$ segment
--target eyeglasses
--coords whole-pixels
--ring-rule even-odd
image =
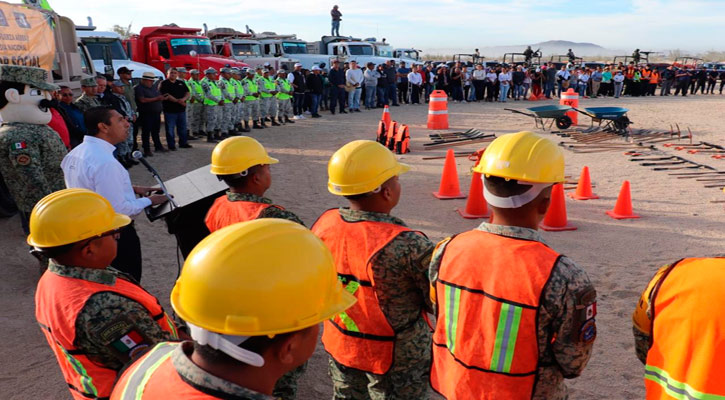
[[[83,242],[79,242],[82,243],[80,247],[82,248],[86,246],[92,242],[92,241],[100,239],[104,237],[111,236],[117,241],[120,239],[120,234],[121,228],[113,230],[112,230],[93,237],[88,239]]]
[[[71,97],[73,96],[72,93],[61,93],[61,95],[60,93],[61,97]]]

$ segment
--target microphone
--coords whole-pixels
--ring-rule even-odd
[[[132,157],[133,159],[138,161],[144,165],[151,174],[155,176],[159,176],[158,172],[149,164],[143,156],[143,152],[137,150],[132,153]]]

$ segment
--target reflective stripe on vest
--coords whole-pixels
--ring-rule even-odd
[[[257,84],[253,81],[255,80],[247,79],[245,77],[246,83],[246,85],[245,92],[248,93],[246,97],[245,98],[246,101],[253,101],[259,99],[251,94],[259,93],[259,90]]]
[[[677,262],[663,272],[650,293],[649,306],[651,321],[651,334],[652,344],[647,354],[645,376],[646,400],[669,398],[693,400],[698,399],[725,399],[725,370],[721,367],[725,354],[722,345],[725,333],[725,305],[722,301],[722,285],[725,280],[725,258],[689,258]]]
[[[278,78],[276,82],[280,82],[282,87],[282,91],[279,91],[276,95],[277,98],[281,100],[286,100],[291,98],[292,96],[288,93],[292,91],[292,87],[288,80],[286,79],[282,79]]]
[[[375,374],[385,374],[392,365],[396,333],[388,322],[377,300],[371,277],[369,276],[370,264],[380,251],[400,234],[411,230],[404,226],[391,223],[368,221],[345,222],[337,209],[325,211],[311,229],[328,247],[331,251],[337,267],[338,277],[346,290],[357,298],[357,303],[331,320],[325,321],[322,341],[327,352],[340,364]]]
[[[533,394],[539,359],[537,315],[541,294],[558,259],[558,254],[541,243],[501,236],[474,229],[456,236],[446,245],[441,262],[438,279],[435,284],[439,322],[433,336],[433,362],[431,370],[431,383],[434,389],[447,398],[486,398],[517,399],[530,398]],[[526,277],[531,283],[521,284],[522,277]],[[480,258],[482,253],[487,255],[485,259]]]
[[[207,78],[204,78],[208,83],[210,87],[211,96],[213,96],[220,99],[222,98],[222,92],[221,90],[216,83],[216,82]],[[218,105],[218,102],[213,101],[213,100],[208,97],[205,96],[204,100],[204,104],[208,106],[213,106]]]
[[[278,206],[262,203],[243,201],[230,201],[225,193],[216,200],[209,210],[205,219],[205,223],[210,232],[213,232],[234,223],[250,221],[258,218],[264,210],[270,207],[282,208]]]
[[[270,91],[274,91],[276,88],[274,81],[268,78],[262,78],[262,79],[265,89],[269,90]],[[266,98],[270,98],[274,96],[270,93],[266,92],[261,92],[261,97]]]
[[[80,279],[62,276],[47,270],[40,279],[36,293],[36,318],[59,364],[61,370],[74,398],[79,399],[109,396],[118,371],[90,360],[86,354],[75,348],[75,323],[79,314],[90,297],[100,292],[112,292],[128,298],[142,305],[163,330],[170,332],[174,339],[178,338],[175,326],[171,320],[165,313],[156,298],[134,283],[118,277],[113,286]]]
[[[204,98],[204,94],[203,89],[199,81],[196,81],[192,79],[186,82],[188,82],[190,92],[195,93],[199,96],[199,97]],[[190,101],[193,96],[190,96],[188,101]]]
[[[236,97],[235,90],[234,86],[230,80],[225,80],[226,86],[225,84],[225,89],[227,93],[227,95],[231,97],[232,98]],[[227,104],[232,103],[232,100],[226,98],[226,95],[224,98],[224,102]]]
[[[150,378],[160,365],[170,357],[172,353],[179,345],[163,342],[157,345],[140,359],[128,373],[130,374],[125,386],[119,387],[121,391],[120,400],[139,400],[143,398],[144,389]]]

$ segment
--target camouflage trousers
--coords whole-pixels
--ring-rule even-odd
[[[204,107],[204,115],[205,119],[204,120],[205,124],[203,126],[203,131],[208,132],[212,132],[217,129],[220,129],[219,122],[219,105],[214,106],[206,105]]]
[[[295,400],[298,387],[298,380],[305,371],[307,367],[307,361],[305,363],[291,371],[288,372],[279,379],[274,387],[273,396],[276,398],[283,400]]]
[[[244,120],[243,115],[244,117],[244,106],[243,102],[240,100],[235,104],[234,105],[234,125],[239,124]]]
[[[203,119],[202,120],[203,105],[200,103],[188,103],[186,108],[187,122],[187,126],[189,131],[197,134],[201,131]]]
[[[397,334],[394,349],[393,364],[390,370],[384,375],[373,374],[341,365],[332,358],[329,363],[329,373],[332,379],[334,392],[333,399],[360,400],[398,400],[425,399],[429,398],[429,376],[431,361],[431,335],[428,325],[420,318],[412,327]]]
[[[246,113],[247,118],[253,121],[257,121],[260,117],[260,109],[259,100],[255,99],[256,100],[248,100],[244,101]]]
[[[129,127],[126,140],[115,145],[116,149],[114,152],[114,154],[121,158],[125,158],[130,155],[133,144],[133,123],[129,123]]]
[[[220,128],[221,132],[225,134],[230,131],[234,130],[233,124],[233,120],[234,104],[232,103],[225,103],[221,108],[222,110],[220,124]]]
[[[280,118],[286,117],[289,118],[289,117],[292,113],[292,109],[291,100],[289,99],[277,99],[277,117]]]
[[[239,121],[242,122],[248,122],[249,118],[247,111],[246,105],[246,101],[243,101],[239,100],[241,101],[237,104],[239,108]]]
[[[273,97],[260,97],[259,101],[260,113],[261,118],[264,118],[273,116],[274,115],[270,113],[270,104],[273,100]]]

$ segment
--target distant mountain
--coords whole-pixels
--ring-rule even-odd
[[[596,44],[583,42],[583,43],[561,40],[550,40],[542,42],[529,44],[500,46],[478,47],[480,54],[489,59],[501,59],[505,53],[521,53],[530,45],[533,50],[540,49],[544,59],[548,60],[551,55],[565,55],[570,48],[577,56],[582,57],[608,56],[630,54],[631,50],[627,53],[620,50],[614,50],[605,48]],[[426,53],[440,55],[448,55],[456,53],[472,53],[473,49],[432,48],[434,49],[427,49]]]

